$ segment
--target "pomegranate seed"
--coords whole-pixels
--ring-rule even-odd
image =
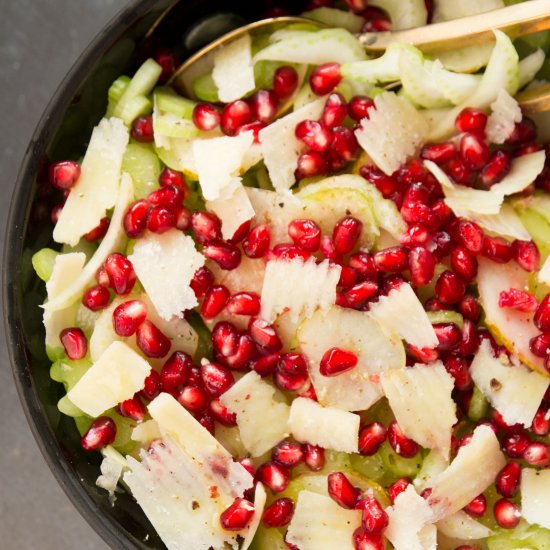
[[[387,526],[389,522],[388,516],[377,499],[373,496],[367,496],[357,502],[355,508],[361,510],[362,514],[362,520],[361,524],[363,529],[369,533],[376,534],[381,534]]]
[[[533,442],[528,446],[523,455],[523,459],[530,465],[541,468],[547,468],[550,464],[550,449],[548,445],[542,442]]]
[[[166,356],[170,349],[171,345],[170,340],[151,322],[146,320],[140,324],[136,332],[136,342],[141,351],[148,357],[157,358]]]
[[[322,96],[328,94],[333,91],[342,79],[340,72],[340,65],[337,63],[327,63],[317,66],[312,72],[310,78],[310,85],[313,92],[317,95]]]
[[[364,118],[369,118],[369,109],[374,108],[374,103],[372,99],[366,96],[355,96],[351,98],[348,107],[348,113],[350,117],[353,121],[360,122]]]
[[[517,432],[521,431],[522,427],[520,424],[516,424],[512,425],[507,424],[501,414],[497,410],[493,410],[491,414],[491,419],[494,424],[501,430],[505,431],[509,434],[513,432]],[[512,447],[517,446],[517,447],[512,449],[512,451],[518,451],[518,450],[522,453],[524,449],[519,448],[522,446],[526,447],[526,446],[530,441],[529,439],[525,445],[520,441],[524,439],[522,436],[520,439],[519,445],[517,445],[518,440],[515,437],[511,442],[503,441],[503,445],[511,445]],[[494,340],[492,341],[487,338],[493,347],[493,353],[498,356],[499,351]]]
[[[334,472],[329,474],[327,479],[328,487],[328,493],[331,498],[342,507],[348,509],[354,509],[360,494],[359,488],[354,487],[344,473],[340,472]]]
[[[516,494],[519,487],[521,472],[521,468],[519,464],[515,462],[511,462],[504,466],[498,474],[495,481],[495,486],[498,493],[504,497],[509,498],[513,498]]]
[[[389,176],[379,170],[375,166],[369,165],[365,165],[360,168],[360,175],[368,181],[374,184],[384,197],[385,198],[390,198],[397,190],[398,184],[393,176]]]
[[[221,115],[220,109],[216,106],[210,103],[201,103],[196,105],[193,111],[193,121],[196,127],[204,131],[212,131],[220,125]]]
[[[226,307],[229,312],[234,315],[239,315],[254,316],[260,314],[260,296],[252,292],[241,292],[231,296]]]
[[[94,420],[88,430],[86,431],[81,440],[81,445],[84,450],[89,451],[97,450],[114,442],[116,435],[116,424],[110,417],[104,416],[100,416]]]
[[[290,222],[288,229],[288,233],[295,245],[309,252],[314,252],[319,249],[321,240],[321,229],[313,220],[307,219],[297,219]]]
[[[84,293],[82,300],[83,305],[92,311],[99,311],[105,308],[109,303],[111,297],[108,289],[100,285],[96,285],[87,289]]]
[[[408,254],[405,248],[400,246],[395,246],[378,251],[374,255],[374,261],[377,268],[381,271],[387,273],[394,273],[404,271],[408,266]]]
[[[359,435],[359,453],[365,456],[372,456],[377,452],[386,439],[387,431],[385,427],[380,422],[374,422],[361,428]]]
[[[229,290],[224,285],[216,285],[210,288],[205,296],[201,309],[201,315],[207,319],[212,319],[221,313],[221,312],[225,307],[230,296]]]
[[[282,498],[276,500],[265,509],[262,518],[263,523],[268,527],[277,528],[282,527],[288,524],[292,518],[294,510],[294,505],[292,500],[288,498]]]
[[[354,269],[359,274],[361,278],[366,278],[377,279],[379,271],[372,255],[365,252],[359,252],[350,256],[348,262],[350,267]]]
[[[272,492],[277,493],[284,491],[287,488],[290,481],[290,474],[287,468],[273,462],[268,462],[261,465],[256,472],[256,479],[268,487]]]
[[[356,157],[359,147],[356,137],[350,129],[344,126],[336,126],[332,132],[332,143],[330,147],[330,153],[333,165],[332,166],[332,170],[339,170],[344,168],[346,164]]]
[[[79,163],[72,161],[59,161],[50,165],[49,170],[49,183],[55,188],[63,191],[71,189],[76,183],[80,176],[81,170]]]
[[[150,211],[150,207],[147,201],[142,199],[133,203],[129,208],[125,215],[123,223],[125,231],[128,237],[135,238],[141,235],[146,229]]]
[[[304,460],[304,452],[301,445],[295,442],[288,440],[283,440],[274,447],[272,454],[273,461],[287,468],[292,468]]]
[[[524,312],[532,312],[536,310],[538,306],[538,302],[535,296],[527,292],[515,288],[511,288],[508,290],[500,291],[498,303],[499,307],[504,308],[510,308]]]
[[[234,384],[235,380],[230,370],[216,363],[205,361],[201,366],[201,374],[205,389],[213,397],[218,397],[224,393]]]
[[[146,408],[141,400],[137,394],[131,399],[126,400],[119,404],[118,411],[121,416],[127,417],[137,422],[143,421],[147,412]]]
[[[516,527],[520,521],[521,515],[518,506],[505,498],[501,498],[494,504],[494,513],[495,519],[499,526],[505,529],[512,529]]]
[[[377,283],[370,280],[366,280],[353,286],[344,293],[347,306],[358,310],[362,309],[367,302],[378,294],[379,288]]]
[[[342,287],[344,289],[348,289],[354,285],[357,281],[358,277],[358,273],[352,268],[344,265],[345,266],[341,266],[341,270],[340,277],[338,282],[338,286]]]
[[[147,200],[151,206],[163,206],[167,208],[173,208],[180,205],[184,199],[184,195],[176,186],[166,186],[149,193]]]
[[[543,332],[550,332],[550,292],[544,298],[536,310],[534,316],[533,321],[536,327]]]
[[[512,249],[510,244],[504,239],[500,237],[492,237],[486,236],[483,238],[482,251],[482,255],[497,263],[506,263],[510,261],[512,257]]]
[[[246,132],[253,132],[253,139],[254,143],[260,143],[259,134],[261,130],[267,126],[267,124],[258,120],[247,124],[240,127],[237,132],[237,135],[240,135]]]
[[[308,151],[301,154],[297,162],[297,168],[295,172],[295,177],[297,181],[305,178],[313,177],[326,174],[328,171],[328,164],[326,159],[319,152],[313,151]]]
[[[208,407],[208,397],[206,393],[202,388],[196,386],[188,385],[180,389],[177,399],[182,406],[192,413],[201,413]]]
[[[476,328],[474,323],[468,319],[464,319],[464,325],[462,331],[462,340],[460,344],[460,355],[465,356],[474,355],[479,348],[479,335]]]
[[[460,391],[465,391],[471,389],[473,383],[470,375],[468,362],[463,358],[453,355],[451,355],[445,359],[444,364],[445,368],[454,379],[455,387]]]
[[[281,370],[277,370],[274,374],[274,381],[277,387],[284,391],[299,391],[303,389],[305,385],[309,383],[309,377],[307,373],[290,374]]]
[[[254,361],[251,365],[252,370],[256,371],[260,376],[265,377],[270,375],[274,372],[276,368],[280,358],[279,354],[275,353],[260,357]]]
[[[273,89],[278,98],[281,100],[288,98],[295,92],[298,86],[298,75],[295,69],[290,66],[282,66],[275,71],[273,85]]]
[[[433,144],[424,146],[421,152],[421,157],[436,163],[437,164],[444,164],[452,159],[456,155],[457,151],[456,145],[453,143],[442,143],[440,144]]]
[[[461,158],[453,158],[447,165],[446,170],[451,179],[457,183],[462,185],[471,186],[475,179],[475,173],[468,167],[465,164]]]
[[[251,219],[242,223],[236,230],[231,238],[228,242],[232,244],[237,244],[242,242],[248,235],[250,231]]]
[[[166,48],[162,48],[154,55],[154,59],[162,68],[162,72],[159,81],[161,84],[167,82],[174,72],[178,65],[178,61],[173,51]]]
[[[334,92],[328,96],[321,118],[322,123],[328,128],[331,129],[341,125],[344,121],[348,112],[348,107],[344,98],[341,94]]]
[[[291,375],[302,375],[307,374],[308,370],[307,364],[306,360],[303,355],[295,353],[287,353],[280,356],[279,362],[277,367],[280,372]]]
[[[456,348],[462,339],[462,335],[458,326],[454,323],[437,323],[432,326],[439,342],[438,347],[438,351],[448,351]]]
[[[239,336],[235,327],[227,322],[223,321],[216,324],[212,332],[212,338],[213,348],[216,354],[220,354],[225,357],[229,357],[237,352],[239,340]]]
[[[486,514],[487,508],[487,502],[485,496],[482,494],[480,494],[464,507],[463,510],[473,517],[481,517]]]
[[[108,217],[104,217],[96,227],[84,235],[84,239],[89,242],[92,243],[96,242],[102,239],[106,234],[110,224],[110,220]]]
[[[233,369],[239,369],[247,367],[249,362],[254,359],[255,359],[258,354],[258,350],[256,345],[252,339],[248,334],[241,334],[238,338],[237,349],[235,353],[227,357],[223,357],[223,362],[229,367]]]
[[[432,252],[438,259],[442,259],[450,253],[453,248],[454,244],[452,240],[450,235],[445,231],[440,231],[435,233],[432,237],[432,241],[434,246]]]
[[[222,404],[218,397],[210,401],[209,406],[210,411],[216,420],[225,426],[229,427],[233,427],[237,425],[237,421],[235,413],[230,413],[226,407]]]
[[[487,164],[483,168],[480,177],[481,183],[485,188],[489,188],[493,185],[501,181],[509,172],[511,164],[511,158],[509,154],[499,149],[492,154]]]
[[[273,121],[277,113],[278,103],[278,95],[272,90],[260,89],[253,94],[249,99],[249,103],[253,117],[261,122],[268,124]]]
[[[425,364],[430,363],[439,359],[440,355],[438,350],[429,348],[421,348],[408,344],[406,348],[408,355],[413,357],[414,361],[419,361]]]
[[[353,12],[358,14],[362,12],[367,8],[368,4],[367,0],[346,0],[346,3],[348,6]]]
[[[174,170],[168,167],[164,167],[159,177],[159,183],[161,187],[174,187],[180,190],[183,194],[185,199],[189,192],[185,176],[182,172]]]
[[[482,251],[484,235],[482,229],[474,222],[466,220],[462,220],[457,224],[456,231],[456,238],[462,246],[463,246],[470,252],[476,254]]]
[[[400,244],[412,248],[418,246],[425,247],[428,243],[430,235],[426,228],[420,224],[414,224],[409,226],[405,232],[399,237]]]
[[[190,210],[182,206],[178,206],[174,208],[174,212],[176,219],[176,228],[182,231],[187,231],[191,226],[191,219],[192,215]]]
[[[513,433],[508,435],[503,439],[501,443],[502,449],[509,457],[514,458],[522,458],[526,450],[531,442],[530,438],[524,433],[520,432],[518,433]]]
[[[204,412],[197,417],[198,422],[209,432],[213,435],[215,435],[215,421],[212,415],[208,412]]]
[[[429,251],[421,247],[414,247],[409,253],[408,263],[411,274],[411,280],[415,286],[421,286],[429,284],[432,280],[435,274],[436,260],[435,256]]]
[[[151,370],[150,374],[145,378],[144,382],[144,386],[141,393],[145,399],[152,400],[159,395],[161,388],[160,377],[157,371]]]
[[[357,354],[335,347],[328,350],[323,356],[320,363],[320,374],[327,377],[333,377],[353,369],[358,364],[358,359]]]
[[[335,248],[333,240],[328,236],[324,235],[321,240],[321,253],[328,259],[335,263],[340,264],[342,263],[343,259],[341,255]]]
[[[139,142],[152,142],[154,139],[153,120],[151,115],[146,115],[136,118],[132,123],[131,130],[131,134],[132,138]]]
[[[540,253],[536,244],[532,241],[527,241],[515,240],[512,244],[512,257],[521,268],[528,272],[533,272],[538,270],[540,266]]]
[[[139,300],[130,300],[119,305],[113,312],[113,326],[116,334],[123,337],[127,337],[133,335],[137,330],[139,326],[147,318],[147,308],[146,304]]]
[[[268,353],[274,353],[279,351],[282,347],[282,343],[275,330],[274,327],[262,319],[261,318],[251,319],[248,327],[250,335],[256,344],[263,350]]]
[[[550,433],[550,415],[547,419],[548,410],[543,408],[539,408],[533,420],[532,424],[531,429],[533,433],[539,436],[544,437]]]
[[[244,458],[238,461],[252,476],[255,476],[255,469],[253,460],[250,458]]]
[[[223,270],[231,270],[235,269],[240,265],[241,259],[241,253],[237,246],[226,242],[218,242],[220,243],[205,245],[202,251],[203,255],[217,263]]]
[[[190,283],[190,285],[198,299],[202,298],[210,289],[213,285],[214,281],[214,275],[207,267],[203,266],[196,271]]]
[[[403,492],[404,492],[411,483],[411,480],[408,478],[401,478],[392,484],[388,489],[388,493],[392,504],[395,503],[396,498]]]
[[[116,294],[124,296],[130,293],[134,286],[136,281],[136,275],[134,271],[132,263],[124,255],[115,252],[106,258],[104,265],[105,270],[108,276],[110,285],[114,290]]]
[[[318,446],[309,444],[304,444],[304,460],[306,465],[310,470],[314,471],[318,471],[322,470],[325,464],[325,456],[324,449]]]
[[[67,328],[61,331],[59,337],[67,357],[71,360],[78,360],[84,358],[87,352],[87,339],[83,332],[80,328],[75,327],[73,328]]]
[[[450,307],[440,302],[440,301],[435,298],[429,298],[425,303],[425,310],[428,311],[446,311],[450,310]]]
[[[212,242],[221,240],[221,223],[218,217],[211,213],[203,212],[194,212],[191,219],[191,224],[195,237],[200,244],[206,245]]]
[[[393,450],[399,455],[405,458],[411,458],[417,455],[419,451],[419,447],[417,443],[407,437],[403,434],[396,421],[392,421],[388,428],[388,440]]]
[[[458,132],[471,132],[483,136],[485,132],[485,128],[487,123],[488,118],[487,114],[480,110],[471,108],[465,108],[458,115],[455,122],[455,126]]]
[[[385,550],[385,545],[383,536],[379,534],[374,534],[366,532],[363,528],[360,527],[355,530],[353,534],[353,544],[355,550]]]
[[[461,301],[465,294],[466,289],[465,284],[457,275],[452,272],[447,270],[440,275],[436,283],[435,292],[437,299],[444,304],[448,304],[450,305],[455,304]]]
[[[536,138],[537,131],[535,123],[529,117],[524,117],[520,122],[516,123],[514,129],[512,133],[506,141],[506,144],[513,145],[519,145],[531,142],[535,140]]]
[[[450,223],[455,219],[455,215],[448,205],[441,198],[432,203],[432,211],[440,221],[440,226],[444,226]]]
[[[453,272],[466,282],[470,282],[476,277],[478,269],[478,262],[474,255],[469,252],[464,246],[458,246],[452,251],[450,261]]]
[[[471,295],[465,295],[458,305],[459,312],[463,315],[463,317],[475,323],[478,320],[481,313],[481,308],[476,298]]]
[[[161,234],[175,227],[176,227],[177,219],[174,209],[161,206],[156,206],[151,209],[146,227],[152,232],[157,234]]]
[[[266,254],[269,248],[271,236],[269,226],[263,224],[255,226],[244,240],[242,245],[244,253],[250,258],[261,258]]]
[[[252,121],[252,110],[249,104],[243,100],[236,100],[236,101],[229,103],[224,109],[222,113],[220,123],[222,132],[229,136],[235,136],[240,128]]]
[[[361,13],[361,15],[365,21],[361,29],[361,33],[372,32],[385,32],[391,30],[391,22],[386,14],[383,10],[374,7],[370,7]],[[363,0],[350,0],[354,3],[360,2]]]
[[[251,521],[255,511],[254,504],[243,498],[236,498],[234,502],[220,515],[220,521],[222,528],[228,531],[239,531],[245,528]]]

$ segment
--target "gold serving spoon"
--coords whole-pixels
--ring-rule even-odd
[[[526,2],[480,14],[459,19],[406,30],[375,33],[363,33],[356,36],[367,52],[379,55],[392,43],[405,43],[413,45],[427,53],[440,52],[488,43],[494,40],[493,30],[500,30],[514,38],[550,29],[550,0],[531,0]],[[195,78],[211,70],[214,52],[247,33],[254,31],[272,32],[291,23],[300,23],[325,27],[326,25],[306,18],[289,16],[260,20],[236,29],[222,36],[209,44],[187,59],[176,71],[170,83],[187,95],[192,94],[192,83]],[[525,112],[537,112],[550,110],[550,84],[540,86],[519,94],[517,98]]]

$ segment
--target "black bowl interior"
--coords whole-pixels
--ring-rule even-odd
[[[54,201],[47,183],[48,162],[70,158],[78,159],[83,154],[92,129],[105,112],[108,86],[121,74],[130,74],[158,47],[173,47],[183,59],[210,38],[204,35],[204,27],[198,27],[196,23],[215,13],[232,13],[247,21],[260,18],[270,6],[270,1],[249,3],[237,0],[229,4],[220,0],[188,0],[175,3],[171,0],[134,0],[99,34],[75,65],[57,91],[37,128],[24,158],[12,200],[5,244],[3,287],[5,323],[10,354],[16,383],[25,412],[35,437],[56,478],[76,506],[91,525],[113,548],[160,548],[164,546],[132,497],[126,494],[119,494],[115,506],[111,506],[106,492],[95,486],[100,458],[99,453],[85,453],[79,445],[80,438],[72,419],[61,414],[56,405],[63,392],[62,386],[49,378],[50,363],[45,355],[42,316],[39,306],[45,298],[44,284],[35,276],[31,263],[32,254],[44,246],[52,246],[49,213]],[[161,14],[172,5],[171,10],[158,27],[153,39],[144,40],[144,35]],[[298,13],[303,3],[290,0],[276,3],[294,13]]]

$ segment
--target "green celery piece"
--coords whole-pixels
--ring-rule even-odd
[[[378,452],[380,453],[386,472],[384,477],[384,481],[388,481],[391,480],[391,482],[403,477],[407,477],[414,478],[420,470],[422,465],[423,459],[421,453],[418,453],[416,457],[410,458],[404,458],[394,452],[389,443],[385,442]]]
[[[74,418],[84,416],[84,413],[76,406],[71,402],[67,395],[65,395],[58,401],[57,406],[60,412],[67,416],[73,417]]]
[[[64,358],[53,363],[50,369],[50,377],[55,381],[64,384],[66,390],[70,391],[85,373],[92,365],[91,361],[87,359],[71,360]]]
[[[480,420],[486,416],[489,409],[489,405],[487,400],[483,394],[478,388],[477,386],[474,386],[472,397],[469,405],[468,412],[468,416],[472,421],[476,422]]]
[[[535,525],[530,526],[522,520],[518,526],[512,530],[502,530],[497,534],[487,539],[487,544],[488,550],[509,550],[520,549],[543,550],[550,550],[550,530]]]
[[[550,254],[550,224],[548,220],[538,212],[531,208],[528,208],[523,211],[518,212],[519,217],[536,244],[544,258],[548,257]]]
[[[200,100],[215,103],[219,101],[218,89],[214,81],[211,73],[207,73],[196,78],[193,82],[192,86],[194,95]]]
[[[108,91],[108,106],[106,115],[107,117],[111,116],[117,104],[120,100],[127,88],[131,80],[130,77],[123,75],[118,78],[113,82]]]
[[[249,550],[288,550],[288,547],[284,541],[284,536],[282,531],[278,529],[266,527],[261,523],[255,535]]]
[[[454,323],[462,330],[464,326],[464,321],[463,317],[460,313],[453,311],[441,310],[443,311],[428,311],[427,314],[431,324],[448,323]]]
[[[132,178],[134,184],[135,198],[138,199],[144,198],[152,191],[158,188],[158,180],[161,170],[161,164],[152,146],[148,144],[133,142],[127,146],[122,163],[122,171],[128,172]]]
[[[198,343],[194,358],[197,363],[203,358],[212,356],[212,351],[211,332],[205,324],[199,314],[194,310],[189,317],[188,322],[198,335]]]
[[[61,251],[63,254],[70,253],[81,252],[85,254],[87,261],[91,258],[97,249],[98,245],[95,243],[91,243],[85,240],[86,239],[81,239],[77,245],[73,246],[68,245],[64,244]]]
[[[147,96],[139,95],[126,101],[122,100],[118,103],[113,112],[113,116],[122,119],[127,126],[131,126],[132,122],[138,117],[151,114],[153,109],[153,105],[151,101]]]
[[[53,363],[64,358],[65,357],[65,353],[63,348],[61,347],[56,347],[46,346],[46,354],[49,360]]]
[[[359,454],[355,454],[351,455],[351,465],[354,471],[375,481],[379,481],[385,476],[385,467],[381,454],[377,453],[371,456],[363,456]]]
[[[112,409],[103,414],[112,418],[116,425],[116,437],[112,445],[117,451],[124,455],[132,453],[136,447],[137,443],[130,438],[133,430],[136,425],[136,422],[130,418],[124,417],[119,414],[113,409]]]
[[[46,282],[50,279],[58,252],[49,248],[44,248],[36,252],[32,257],[32,265],[37,275],[42,281]]]
[[[160,87],[155,89],[154,94],[154,101],[157,109],[163,113],[169,113],[185,119],[191,120],[193,115],[193,111],[197,103],[194,101],[179,95],[172,89],[168,87]]]

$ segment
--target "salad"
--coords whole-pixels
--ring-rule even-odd
[[[355,37],[355,32],[408,28],[502,7],[502,0],[451,1],[348,0],[344,2],[311,2],[310,23],[289,25],[271,33],[246,34],[215,54],[211,69],[194,79],[187,97],[167,83],[176,63],[168,53],[146,60],[133,77],[121,76],[109,88],[107,112],[92,134],[82,159],[53,162],[49,175],[60,201],[51,213],[56,249],[44,248],[32,257],[36,273],[46,284],[47,298],[43,306],[46,351],[52,362],[51,377],[65,387],[57,408],[75,420],[84,450],[104,455],[96,484],[108,492],[114,507],[120,491],[130,492],[169,549],[313,550],[550,549],[550,163],[546,115],[524,116],[514,96],[520,89],[536,85],[549,72],[544,50],[550,43],[547,32],[514,42],[497,30],[494,43],[427,57],[410,45],[392,44],[380,58],[369,58]]]

